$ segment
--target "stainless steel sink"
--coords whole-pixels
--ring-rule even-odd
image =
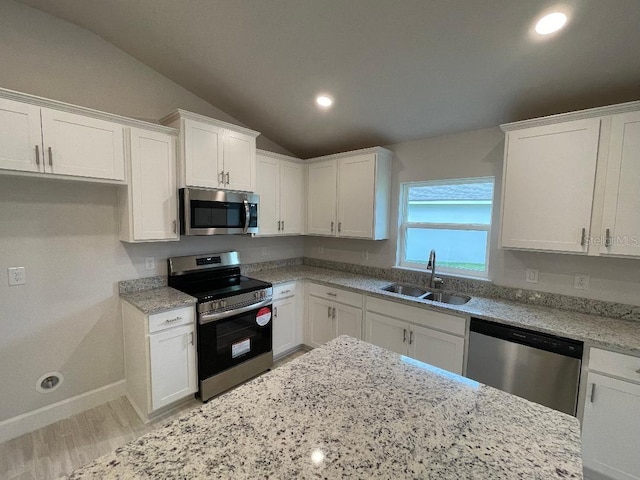
[[[421,297],[429,292],[420,288],[407,285],[397,284],[392,284],[387,287],[383,288],[383,290],[408,296],[415,297]]]
[[[471,297],[463,295],[450,294],[439,292],[429,293],[423,297],[426,300],[443,303],[457,305],[462,305],[467,303],[471,298]]]

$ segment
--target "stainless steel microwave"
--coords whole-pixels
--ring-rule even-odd
[[[181,235],[249,234],[258,232],[258,213],[259,195],[240,192],[206,189],[184,188],[179,190]]]

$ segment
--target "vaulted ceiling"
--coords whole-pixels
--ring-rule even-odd
[[[541,0],[22,0],[22,2],[92,31],[144,63],[303,158],[374,145],[382,145],[491,126],[527,118],[640,99],[640,0],[569,0],[559,3]],[[557,7],[568,13],[569,19],[566,29],[541,39],[532,33],[533,22],[543,13]],[[313,104],[317,92],[328,92],[335,97],[335,106],[323,112]]]

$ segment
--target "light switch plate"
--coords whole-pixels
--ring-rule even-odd
[[[155,257],[151,256],[149,257],[145,257],[145,269],[148,270],[155,270]]]
[[[589,284],[590,276],[587,274],[581,274],[577,273],[579,274],[575,274],[574,281],[574,288],[580,290],[589,290]]]
[[[8,270],[8,282],[10,286],[22,285],[26,284],[26,272],[25,267],[9,267]]]
[[[526,270],[526,282],[531,283],[538,283],[538,279],[539,271],[538,269],[528,268]]]

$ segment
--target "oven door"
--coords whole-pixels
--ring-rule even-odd
[[[203,380],[272,350],[272,308],[271,303],[236,315],[202,324],[198,323],[198,336],[197,348],[199,380]]]
[[[218,190],[209,190],[185,188],[180,190],[181,234],[188,235],[242,234],[258,233],[258,195]]]

